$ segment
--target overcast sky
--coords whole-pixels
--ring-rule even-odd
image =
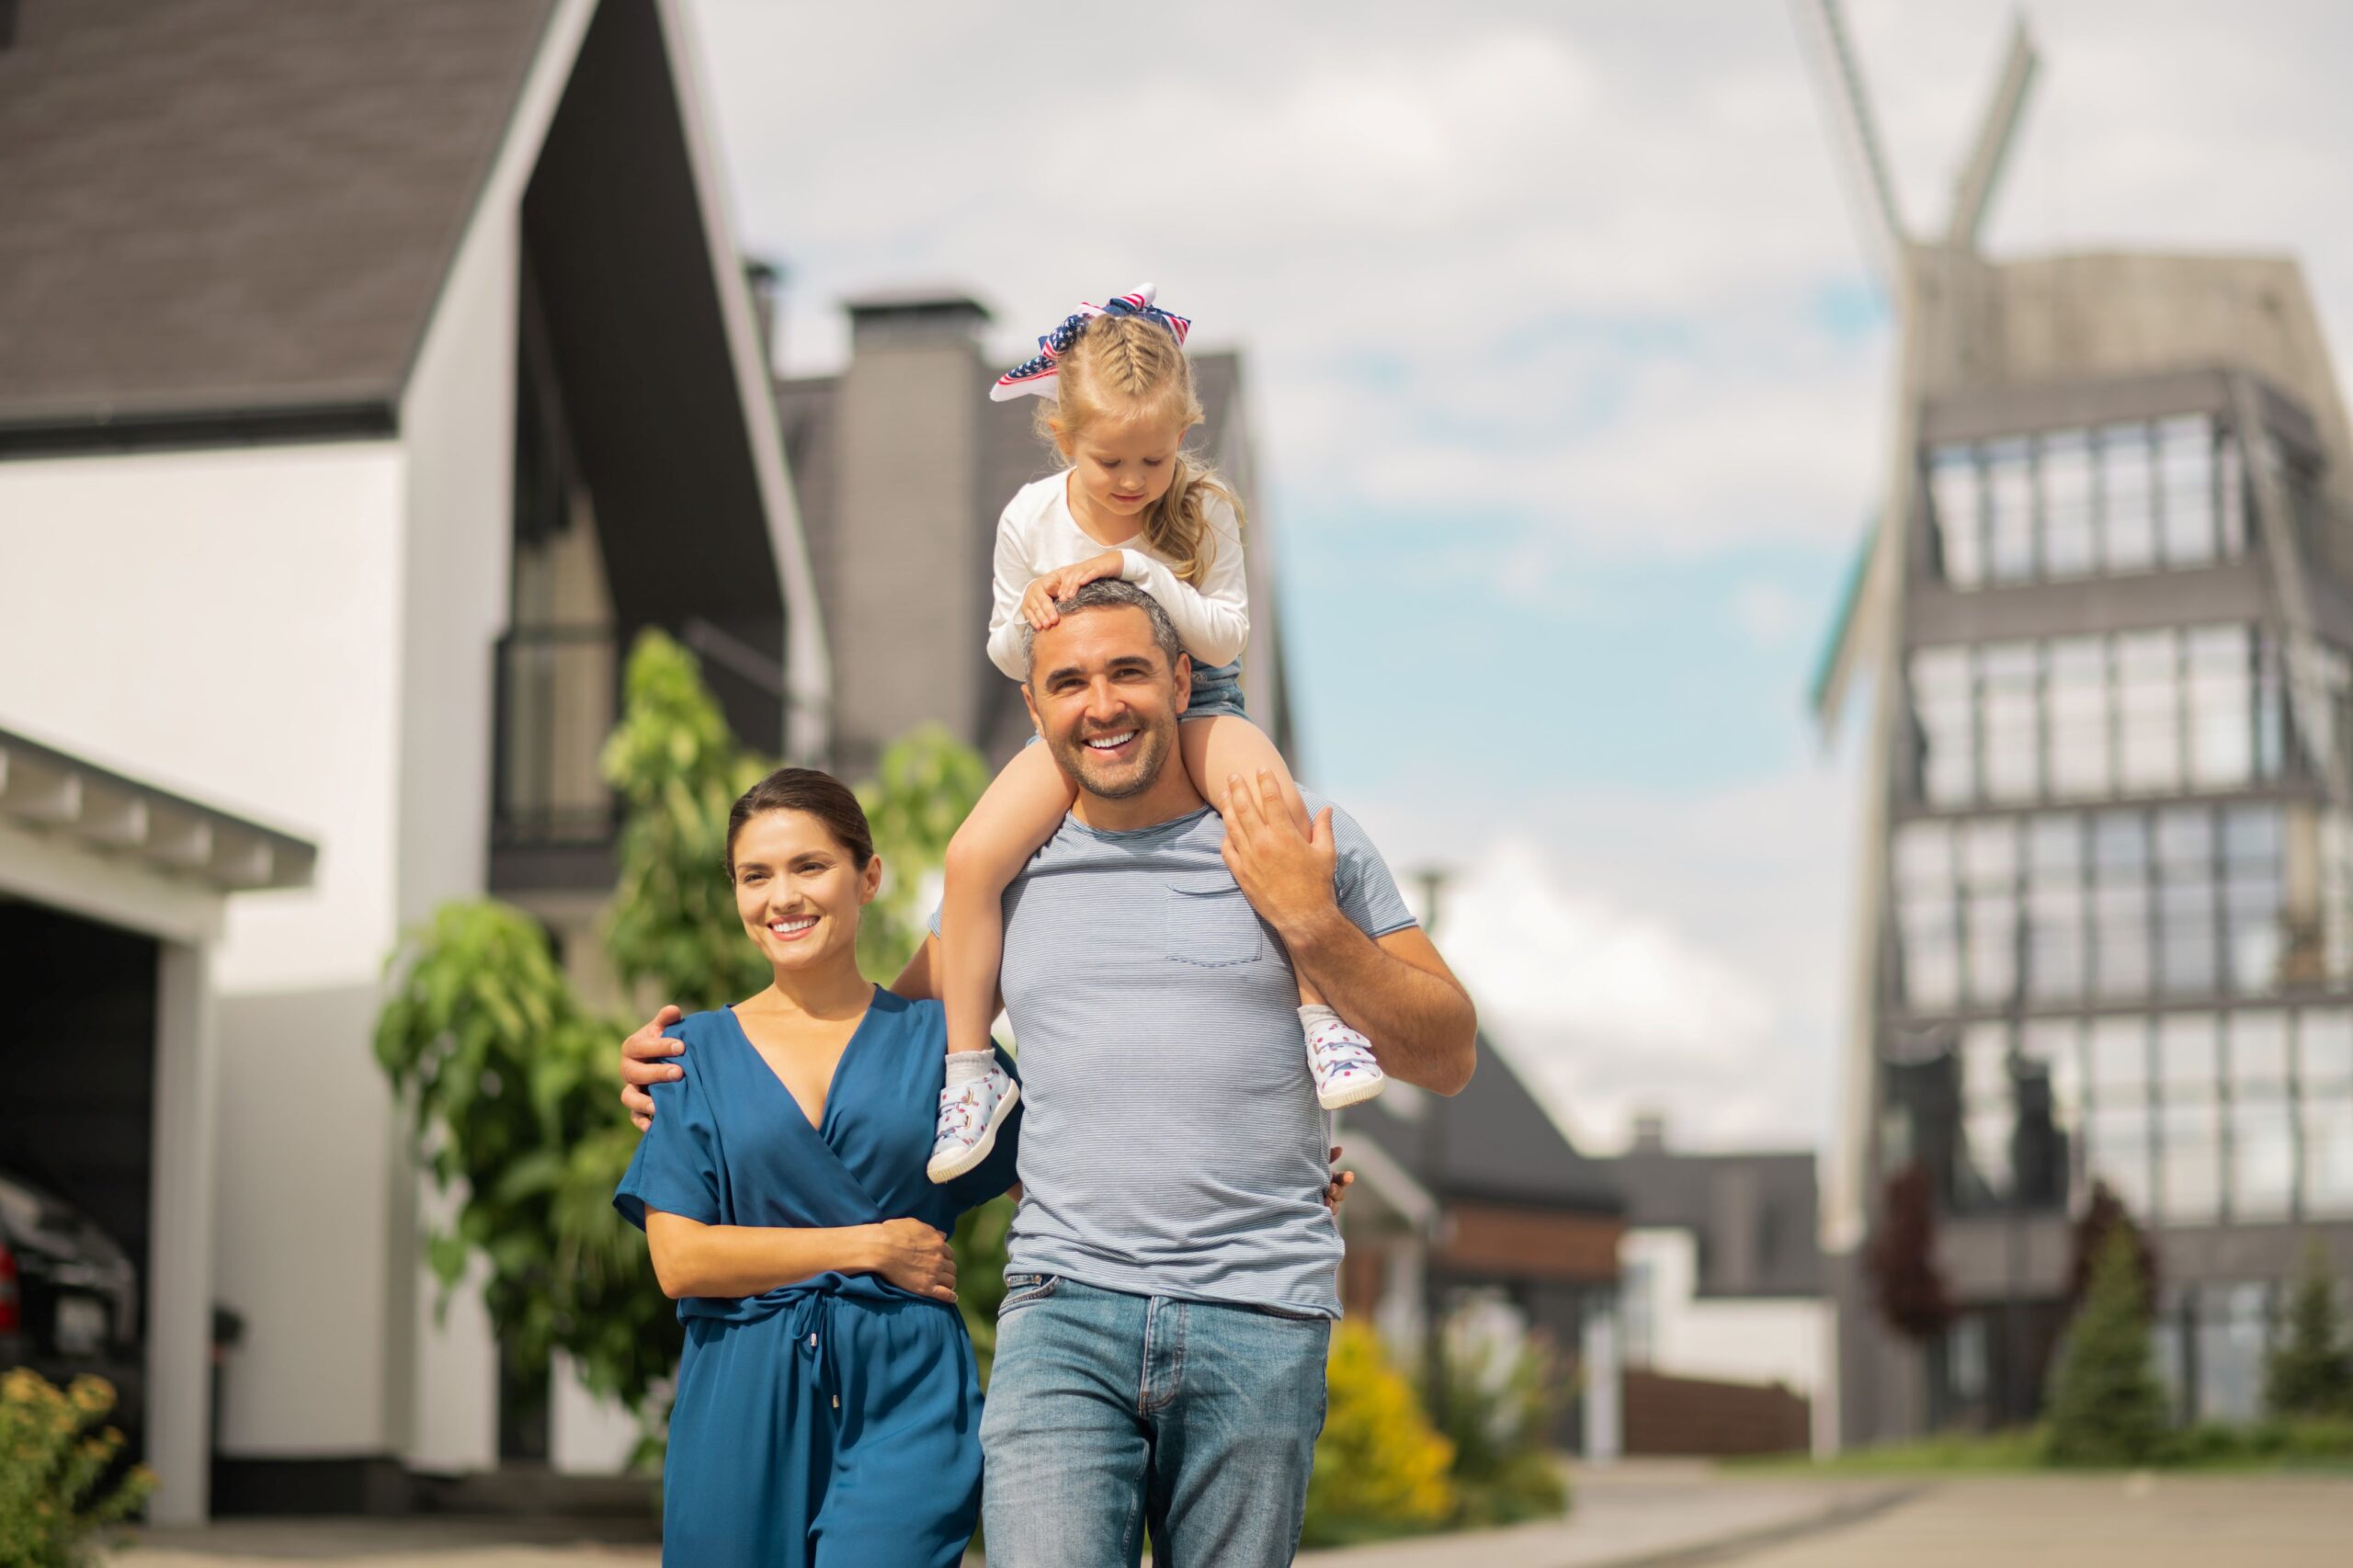
[[[745,243],[790,267],[787,369],[833,369],[847,348],[838,299],[889,283],[954,282],[990,303],[1006,363],[1074,304],[1152,278],[1207,345],[1245,348],[1305,744],[1298,771],[1357,812],[1401,869],[1442,863],[1459,872],[1439,939],[1480,998],[1483,1020],[1585,1147],[1616,1148],[1632,1108],[1664,1108],[1677,1142],[1723,1147],[1819,1143],[1835,1115],[1856,737],[1824,758],[1802,712],[1802,694],[1876,483],[1890,352],[1888,329],[1785,0],[1314,5],[1197,4],[1142,13],[1047,4],[820,6],[773,0],[689,0]],[[2046,0],[2025,7],[2045,62],[1986,241],[1995,256],[2127,246],[2296,254],[2340,353],[2353,324],[2351,6],[2325,0]],[[1939,228],[2014,7],[1972,0],[1849,0],[1852,29],[1910,224]]]

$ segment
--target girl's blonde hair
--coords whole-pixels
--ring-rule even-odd
[[[1063,450],[1095,422],[1175,417],[1188,432],[1204,419],[1183,348],[1167,327],[1149,319],[1105,314],[1092,317],[1056,367],[1056,398],[1038,408],[1037,426],[1040,437]],[[1169,562],[1181,580],[1199,587],[1214,559],[1218,541],[1205,511],[1210,498],[1222,498],[1233,510],[1237,533],[1244,518],[1240,497],[1195,453],[1179,445],[1169,488],[1144,517],[1142,533],[1152,549]]]

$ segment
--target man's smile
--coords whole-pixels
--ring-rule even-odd
[[[1102,736],[1086,738],[1083,744],[1091,751],[1107,757],[1123,756],[1135,741],[1140,732],[1132,729]]]

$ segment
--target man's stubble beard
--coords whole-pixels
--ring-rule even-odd
[[[1131,779],[1117,787],[1106,787],[1092,775],[1093,757],[1084,737],[1074,734],[1067,743],[1053,746],[1064,771],[1083,792],[1108,801],[1122,801],[1148,791],[1156,783],[1165,766],[1175,724],[1172,721],[1159,725],[1138,724],[1139,755]]]

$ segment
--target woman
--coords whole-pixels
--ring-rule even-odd
[[[878,892],[882,868],[855,795],[824,773],[786,767],[738,800],[728,822],[727,869],[745,930],[772,965],[772,985],[744,1004],[687,1017],[665,1032],[686,1042],[682,1078],[653,1086],[657,1114],[615,1197],[617,1208],[646,1231],[656,1275],[687,1325],[665,1470],[664,1562],[706,1568],[779,1564],[954,1564],[978,1517],[980,1387],[956,1300],[949,1236],[958,1214],[1012,1185],[1018,1112],[989,1158],[957,1182],[935,1187],[924,1174],[943,1075],[945,1028],[937,1002],[904,1000],[867,982],[854,956],[861,909]]]

